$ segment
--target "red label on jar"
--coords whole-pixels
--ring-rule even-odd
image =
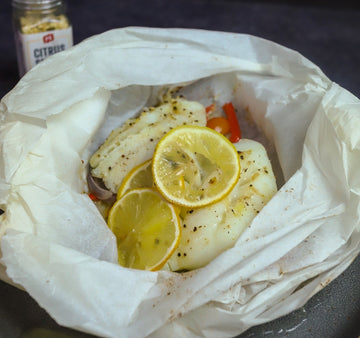
[[[46,43],[52,42],[54,39],[54,34],[50,33],[51,34],[44,35],[43,38],[43,42]]]

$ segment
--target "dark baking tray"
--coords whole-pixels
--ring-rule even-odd
[[[68,12],[73,24],[75,43],[95,34],[114,28],[129,26],[174,27],[197,28],[251,34],[271,40],[298,51],[320,67],[329,78],[360,98],[360,78],[359,74],[360,56],[360,6],[352,1],[345,1],[329,4],[324,1],[294,1],[290,4],[285,1],[193,0],[155,1],[135,0],[86,0],[70,0],[68,4]],[[356,338],[360,336],[360,257],[358,257],[346,271],[328,286],[317,294],[303,307],[284,317],[266,324],[255,327],[242,334],[240,338],[261,337],[297,337]],[[26,293],[0,281],[0,338],[92,337],[92,336],[61,327]],[[0,25],[2,34],[0,36],[0,97],[4,96],[18,81],[14,42],[11,24],[11,7],[10,0],[0,2]]]

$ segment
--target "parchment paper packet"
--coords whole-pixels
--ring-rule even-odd
[[[319,68],[296,52],[262,39],[247,35],[196,30],[143,28],[139,27],[113,30],[86,40],[73,48],[49,58],[30,71],[1,102],[1,161],[0,202],[5,212],[1,217],[2,278],[23,288],[61,325],[105,337],[178,336],[224,337],[237,335],[254,325],[266,322],[295,310],[342,272],[359,253],[360,133],[360,104],[358,99],[328,79]],[[111,130],[152,102],[161,88],[183,85],[182,92],[190,99],[196,99],[206,104],[214,100],[219,104],[231,100],[239,112],[246,136],[264,137],[275,151],[282,170],[276,169],[277,177],[283,176],[285,181],[280,190],[258,215],[233,248],[225,252],[204,268],[181,274],[164,271],[152,272],[131,270],[117,266],[115,240],[86,193],[85,168],[89,157]]]

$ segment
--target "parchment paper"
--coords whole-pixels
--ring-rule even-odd
[[[250,35],[194,30],[131,27],[109,31],[86,40],[73,48],[49,58],[26,74],[17,86],[1,100],[1,130],[0,205],[5,212],[1,217],[0,231],[2,260],[1,278],[24,289],[61,325],[105,337],[167,337],[172,336],[201,337],[228,337],[238,335],[249,327],[269,321],[295,310],[347,268],[360,250],[359,202],[360,186],[360,103],[357,98],[327,78],[318,67],[296,52],[271,42]],[[89,157],[111,131],[126,119],[135,116],[144,106],[153,104],[162,88],[183,85],[181,92],[189,99],[195,99],[205,104],[232,101],[237,109],[245,136],[260,140],[266,145],[278,179],[279,191],[257,216],[232,249],[226,251],[204,268],[181,274],[165,271],[153,272],[132,270],[116,265],[116,240],[86,193],[85,170]]]

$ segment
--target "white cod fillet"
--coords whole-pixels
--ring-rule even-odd
[[[188,101],[182,98],[172,99],[157,107],[153,107],[148,110],[143,112],[138,118],[127,120],[124,125],[112,131],[108,138],[93,155],[90,160],[91,174],[95,177],[102,179],[106,187],[114,193],[117,193],[122,181],[126,175],[131,169],[149,159],[152,158],[156,145],[162,136],[173,128],[184,124],[206,126],[206,114],[204,106],[198,102]]]
[[[232,247],[245,229],[262,208],[272,197],[277,192],[276,180],[268,157],[265,148],[258,142],[242,138],[235,146],[240,156],[241,172],[239,180],[229,195],[219,202],[204,208],[182,210],[182,227],[181,240],[178,248],[169,260],[164,268],[173,271],[197,269],[204,266],[224,251]]]

